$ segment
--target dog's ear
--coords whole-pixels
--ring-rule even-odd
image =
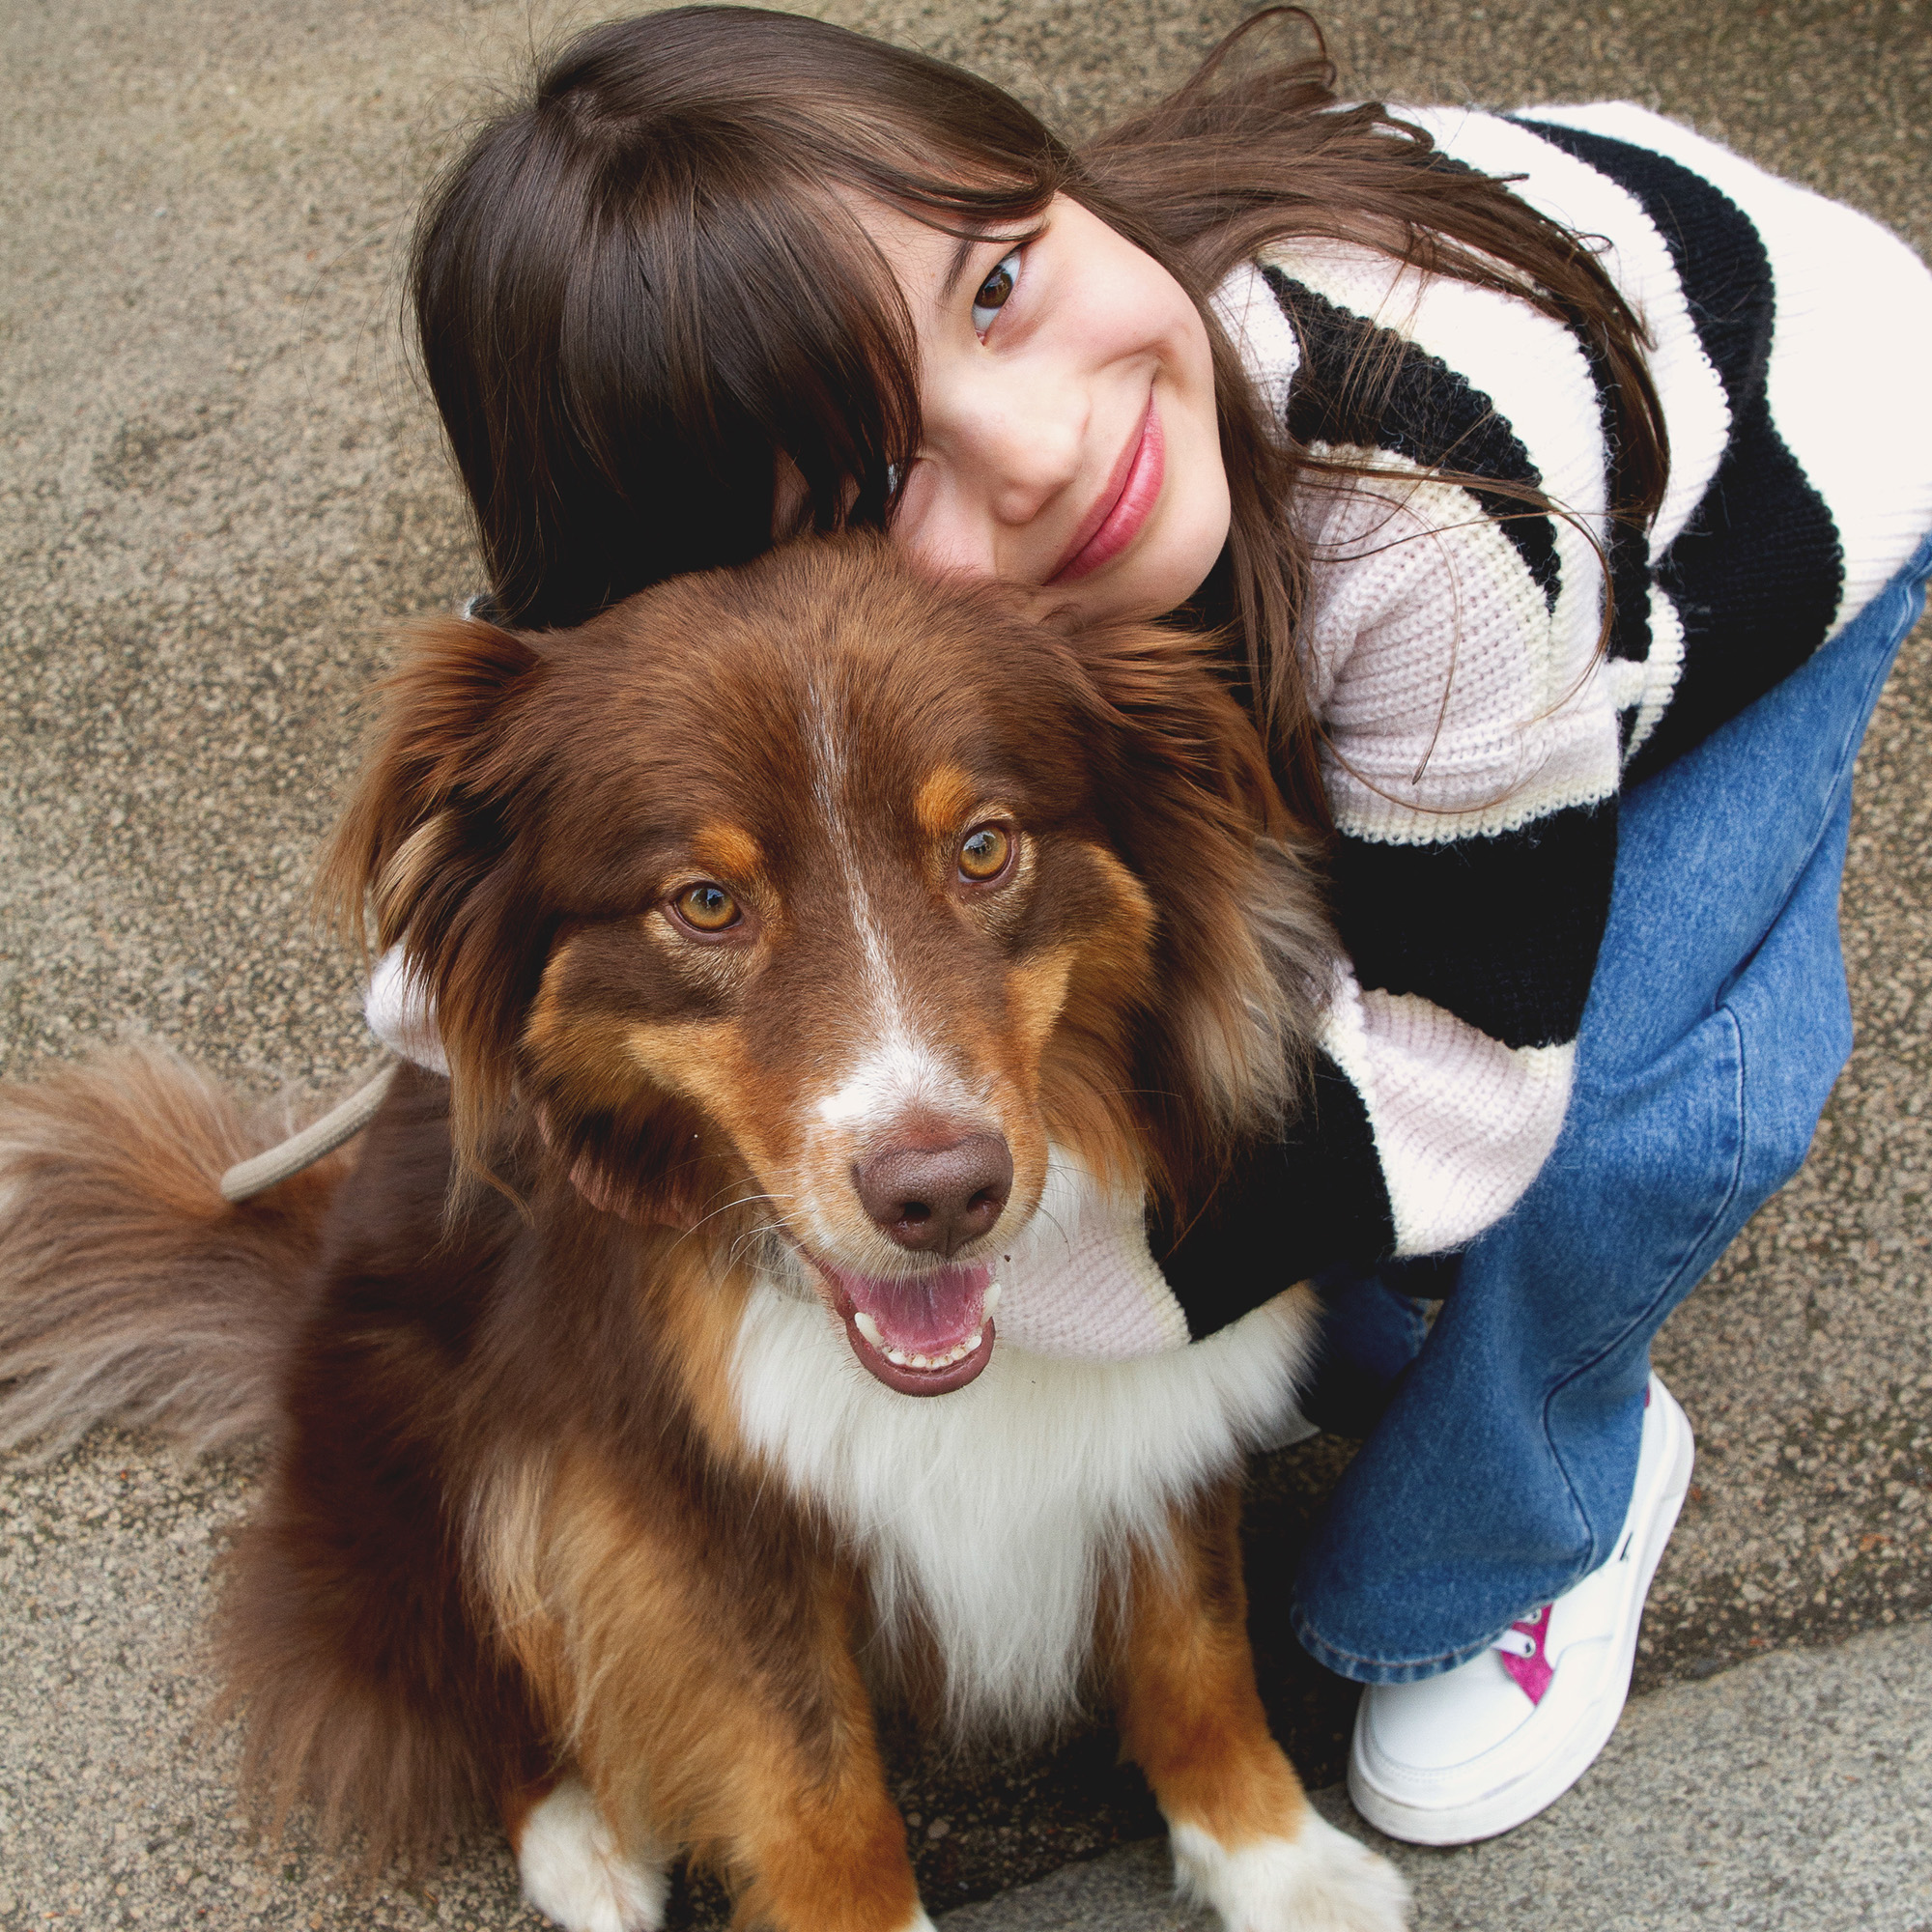
[[[1186,1195],[1211,1185],[1241,1137],[1279,1130],[1300,1104],[1339,948],[1323,901],[1320,842],[1285,807],[1258,730],[1215,666],[1208,639],[1151,626],[1112,626],[1086,633],[1073,643],[1105,709],[1110,750],[1095,773],[1097,803],[1119,850],[1149,892],[1158,914],[1159,1024],[1146,1028],[1148,1122],[1167,1187]]]
[[[552,936],[519,886],[518,832],[534,806],[530,753],[513,724],[542,678],[544,654],[531,639],[475,619],[450,617],[420,622],[405,632],[403,661],[382,686],[383,713],[359,781],[323,861],[317,887],[321,902],[356,945],[366,947],[369,915],[380,948],[403,945],[408,973],[431,995],[452,1077],[452,1127],[460,1173],[479,1175],[486,1140],[507,1104],[517,1018],[534,990]]]
[[[1114,718],[1123,747],[1140,767],[1159,775],[1174,803],[1198,811],[1204,799],[1213,800],[1220,814],[1233,810],[1247,828],[1268,835],[1285,829],[1287,816],[1258,732],[1214,668],[1208,639],[1151,624],[1114,624],[1095,628],[1073,639],[1073,648]]]
[[[717,1207],[705,1194],[695,1146],[701,1138],[702,1118],[687,1115],[674,1106],[643,1108],[634,1123],[607,1117],[595,1122],[577,1121],[566,1134],[552,1118],[550,1109],[539,1101],[533,1110],[539,1134],[551,1156],[565,1164],[568,1182],[593,1208],[643,1225],[692,1230]]]

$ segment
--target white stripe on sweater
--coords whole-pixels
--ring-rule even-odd
[[[1321,1043],[1360,1094],[1369,1114],[1391,1207],[1398,1255],[1435,1254],[1463,1244],[1501,1216],[1520,1198],[1553,1149],[1568,1102],[1575,1062],[1575,1043],[1512,1050],[1421,996],[1360,991],[1350,975],[1339,980]]]
[[[1213,293],[1211,300],[1220,323],[1254,382],[1264,415],[1272,426],[1284,426],[1292,382],[1300,364],[1300,349],[1293,327],[1262,274],[1254,267],[1245,265],[1231,274]]]
[[[1505,833],[1570,807],[1595,804],[1617,790],[1619,756],[1611,687],[1597,660],[1598,623],[1556,626],[1517,549],[1465,491],[1427,480],[1398,457],[1373,452],[1382,469],[1407,469],[1417,480],[1372,482],[1344,493],[1311,494],[1296,507],[1319,560],[1303,617],[1302,642],[1315,704],[1327,729],[1323,773],[1340,831],[1381,843],[1426,844]]]
[[[1626,755],[1633,758],[1650,737],[1668,706],[1683,668],[1685,641],[1681,616],[1671,597],[1659,585],[1652,583],[1649,596],[1650,645],[1647,659],[1636,668],[1641,671],[1641,696]]]
[[[1539,116],[1662,153],[1712,182],[1751,219],[1769,254],[1776,298],[1776,319],[1767,379],[1771,413],[1780,435],[1831,511],[1845,552],[1845,581],[1834,634],[1910,560],[1932,523],[1932,384],[1925,368],[1932,340],[1932,274],[1907,246],[1864,214],[1784,182],[1682,127],[1632,104],[1602,104],[1535,110]]]
[[[1500,117],[1461,108],[1400,109],[1401,114],[1433,133],[1442,151],[1486,173],[1523,178],[1510,182],[1512,191],[1575,233],[1605,242],[1598,260],[1655,337],[1648,362],[1670,436],[1670,481],[1652,534],[1652,554],[1661,554],[1683,529],[1709,486],[1729,439],[1730,413],[1721,380],[1703,349],[1665,242],[1633,194],[1590,166]],[[1525,112],[1560,120],[1557,113],[1532,108]]]

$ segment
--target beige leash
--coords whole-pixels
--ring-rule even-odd
[[[225,1171],[219,1183],[221,1196],[231,1204],[242,1204],[309,1167],[360,1131],[375,1115],[394,1080],[400,1062],[391,1060],[366,1085],[312,1123],[280,1144]]]

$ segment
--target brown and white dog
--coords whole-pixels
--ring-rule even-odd
[[[1086,1224],[1139,1227],[1144,1197],[1198,1203],[1239,1142],[1281,1122],[1317,1018],[1331,945],[1253,731],[1194,643],[1150,629],[1068,639],[984,594],[934,586],[858,541],[796,545],[744,570],[665,583],[574,632],[523,637],[461,618],[422,625],[389,688],[386,730],[333,846],[327,877],[433,1001],[450,1079],[407,1067],[357,1147],[239,1209],[219,1202],[215,1178],[271,1133],[165,1056],[138,1054],[0,1095],[0,1375],[17,1378],[0,1423],[13,1437],[126,1413],[208,1440],[266,1424],[277,1444],[267,1497],[235,1554],[220,1630],[231,1697],[246,1702],[251,1768],[275,1798],[364,1833],[373,1860],[432,1847],[480,1809],[506,1821],[530,1901],[574,1932],[657,1926],[670,1859],[688,1849],[726,1875],[743,1922],[816,1932],[905,1932],[927,1925],[875,1743],[872,1695],[909,1696],[949,1725],[1024,1733],[1106,1696],[1171,1825],[1179,1874],[1237,1932],[1381,1932],[1404,1921],[1393,1870],[1318,1818],[1266,1727],[1254,1684],[1236,1536],[1239,1457],[1291,1417],[1308,1314],[1294,1290],[1208,1340],[1123,1360],[1077,1360],[999,1342],[998,1295],[1039,1292]]]

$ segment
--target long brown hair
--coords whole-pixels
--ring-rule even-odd
[[[1213,350],[1220,429],[1233,503],[1224,600],[1245,653],[1250,689],[1291,804],[1326,823],[1313,720],[1292,643],[1309,560],[1288,514],[1292,487],[1322,468],[1269,424],[1206,298],[1233,268],[1271,242],[1310,236],[1366,242],[1429,271],[1505,291],[1581,330],[1618,400],[1619,516],[1645,521],[1661,500],[1668,453],[1640,325],[1584,242],[1484,175],[1445,162],[1428,134],[1376,103],[1341,104],[1325,51],[1236,73],[1228,57],[1257,27],[1301,12],[1271,7],[1236,29],[1179,92],[1076,152],[996,86],[957,68],[817,20],[745,8],[701,5],[592,28],[541,70],[527,99],[485,126],[431,192],[413,238],[412,286],[422,362],[474,513],[496,603],[506,621],[527,629],[568,625],[668,575],[745,560],[771,546],[778,467],[788,462],[807,485],[800,526],[827,530],[889,521],[898,469],[921,444],[916,339],[902,295],[852,210],[852,197],[882,202],[950,233],[979,235],[1022,226],[1065,193],[1173,272],[1201,307]]]

